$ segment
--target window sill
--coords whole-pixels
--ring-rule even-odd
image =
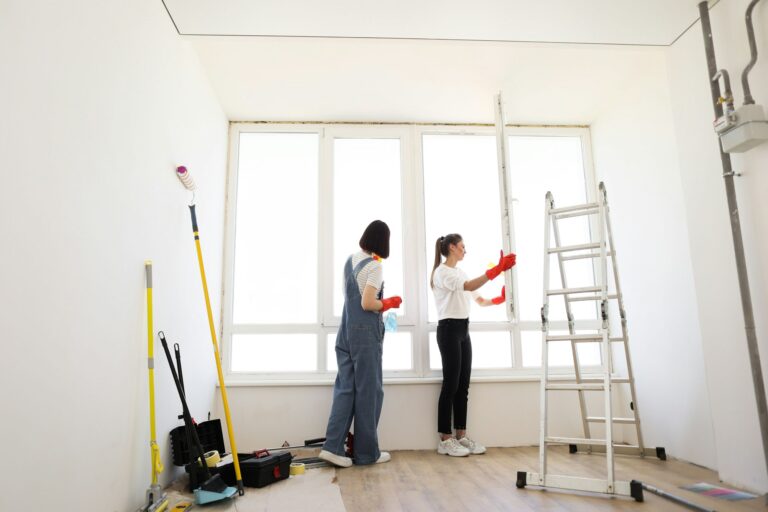
[[[335,373],[332,378],[300,379],[257,379],[250,377],[228,377],[225,383],[228,388],[243,387],[304,387],[333,386],[335,379]],[[523,373],[515,375],[482,375],[471,378],[471,382],[479,384],[492,383],[535,382],[540,382],[540,373]],[[384,378],[384,385],[430,385],[442,383],[442,377],[435,376],[427,377],[398,377]],[[566,375],[550,375],[550,380],[562,380]],[[584,374],[584,378],[596,376]],[[216,386],[220,386],[217,381]]]

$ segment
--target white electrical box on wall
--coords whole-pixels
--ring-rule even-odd
[[[768,140],[768,124],[763,107],[756,104],[747,104],[736,110],[732,115],[733,121],[733,126],[728,129],[721,132],[715,128],[720,134],[720,138],[724,152],[729,153],[738,153],[745,152],[759,145]]]

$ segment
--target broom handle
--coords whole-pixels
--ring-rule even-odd
[[[184,420],[188,433],[191,435],[193,443],[199,454],[199,458],[204,471],[206,480],[212,478],[206,462],[204,452],[197,433],[196,429],[193,425],[191,415],[186,400],[185,395],[175,368],[173,363],[173,359],[171,355],[163,332],[161,330],[158,334],[160,338],[174,381],[181,400],[183,410]],[[191,446],[190,451],[191,454]]]

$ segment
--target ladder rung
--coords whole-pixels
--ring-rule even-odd
[[[547,390],[579,390],[600,391],[604,391],[605,388],[603,384],[594,384],[588,383],[586,384],[583,383],[579,384],[547,384],[546,387]]]
[[[582,259],[593,258],[597,258],[601,256],[601,252],[590,252],[590,253],[568,256],[564,256],[561,258],[563,262],[564,261]],[[614,251],[607,251],[605,256],[609,257],[614,255]]]
[[[567,341],[572,340],[576,342],[591,341],[602,341],[602,335],[598,334],[570,334],[568,335],[554,335],[546,337],[546,341]]]
[[[567,297],[564,299],[570,302],[585,301],[597,301],[602,300],[602,295],[589,295],[591,296]],[[614,294],[610,294],[605,297],[608,299],[618,299],[618,295]]]
[[[548,249],[549,254],[583,250],[592,249],[596,249],[600,248],[601,243],[590,243],[588,244],[581,244],[569,246],[565,246],[553,248]]]
[[[583,204],[570,206],[558,208],[554,208],[549,211],[551,215],[555,215],[563,213],[573,212],[590,209],[598,208],[600,204],[596,203],[587,203]]]
[[[632,424],[636,423],[636,419],[632,418],[614,417],[613,419],[613,423],[626,424]],[[605,417],[587,417],[587,422],[605,422]]]
[[[582,378],[581,381],[583,383],[599,383],[604,382],[604,378]],[[610,383],[629,383],[631,379],[627,378],[611,378]]]
[[[598,286],[591,286],[589,287],[568,288],[562,289],[553,289],[547,291],[547,295],[567,295],[577,293],[583,293],[598,292],[602,290],[602,287]]]
[[[559,213],[554,214],[553,217],[556,220],[589,215],[598,214],[600,209],[596,208],[588,208],[583,210],[571,212]]]
[[[548,443],[575,444],[577,445],[581,444],[586,445],[601,445],[605,446],[607,444],[605,440],[601,439],[590,439],[576,438],[554,437],[546,437],[544,442]]]
[[[626,341],[624,337],[611,337],[610,336],[609,341],[614,342],[624,342]]]

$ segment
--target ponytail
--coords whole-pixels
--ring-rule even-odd
[[[450,245],[455,245],[462,241],[461,235],[455,233],[444,236],[438,238],[435,243],[435,256],[434,263],[430,279],[430,284],[431,288],[434,288],[434,272],[441,263],[441,256],[448,257]]]
[[[434,263],[430,278],[430,284],[431,288],[434,288],[434,283],[433,279],[434,273],[437,268],[441,262],[441,244],[444,239],[441,235],[436,241],[435,246],[435,256]]]

